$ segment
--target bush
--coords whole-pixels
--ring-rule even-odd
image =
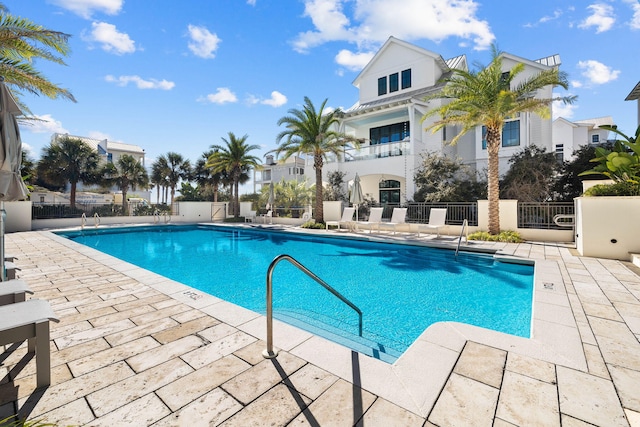
[[[640,196],[640,185],[630,182],[617,182],[612,184],[598,184],[586,190],[583,195],[587,197],[598,196]]]
[[[324,229],[325,227],[326,226],[322,223],[316,223],[315,220],[311,220],[304,223],[300,226],[301,228],[312,229]]]
[[[485,231],[481,231],[473,233],[468,236],[468,240],[490,241],[497,242],[516,243],[520,243],[524,241],[518,233],[514,231],[501,231],[498,235],[493,235]]]

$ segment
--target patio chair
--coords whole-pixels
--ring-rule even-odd
[[[429,216],[429,220],[427,224],[418,224],[418,237],[420,237],[420,229],[425,228],[429,230],[436,230],[438,238],[440,235],[440,229],[444,227],[445,225],[447,210],[446,208],[431,208]]]
[[[268,219],[270,224],[273,224],[272,219],[272,210],[268,210],[266,214],[261,214],[260,217],[262,218],[263,224],[266,224]]]
[[[257,212],[253,210],[251,210],[245,217],[245,222],[249,222],[253,223],[255,221]]]
[[[0,346],[28,340],[28,353],[35,352],[36,362],[36,384],[38,388],[48,386],[50,382],[50,334],[49,321],[59,322],[47,300],[32,299],[27,301],[0,306]]]
[[[358,229],[363,228],[368,228],[371,233],[374,226],[378,227],[382,220],[382,216],[384,208],[380,207],[372,207],[370,211],[369,217],[367,221],[357,221],[356,226]]]
[[[332,225],[336,225],[339,231],[342,224],[346,224],[348,229],[351,230],[354,224],[353,217],[355,213],[355,208],[349,207],[343,210],[342,218],[338,221],[325,221],[326,229],[327,231],[329,226]]]
[[[8,280],[0,283],[0,306],[26,301],[26,293],[33,294],[33,293],[25,282],[20,280]]]
[[[379,232],[381,228],[393,228],[393,234],[395,234],[399,225],[403,225],[406,224],[406,218],[407,208],[394,208],[390,222],[381,222],[378,226]]]

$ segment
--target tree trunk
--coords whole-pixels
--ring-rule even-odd
[[[76,194],[77,182],[71,182],[70,191],[70,205],[71,209],[74,209],[76,205]]]
[[[127,193],[127,189],[123,188],[122,191],[122,195],[123,199],[122,203],[123,209],[123,215],[127,216],[128,214],[128,205],[126,197]]]
[[[494,129],[487,127],[487,133],[488,171],[488,191],[489,219],[488,230],[490,234],[495,235],[500,234],[499,191],[499,150],[501,143],[501,128]]]
[[[315,192],[316,200],[315,215],[315,219],[317,223],[324,223],[323,206],[323,192],[322,173],[322,169],[323,163],[321,155],[315,154],[314,157],[314,166],[316,177],[316,185]]]
[[[237,218],[239,217],[239,179],[235,180],[234,187],[234,191],[235,195],[234,200],[234,217]]]

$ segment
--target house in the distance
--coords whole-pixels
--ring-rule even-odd
[[[573,153],[582,147],[588,145],[598,145],[607,142],[609,135],[609,131],[599,128],[603,125],[614,125],[613,118],[608,116],[598,118],[582,120],[572,122],[560,117],[553,121],[553,149],[559,161],[570,161],[574,159]]]
[[[435,134],[424,129],[437,118],[431,118],[425,122],[420,121],[425,114],[445,101],[436,99],[426,102],[425,98],[438,92],[443,86],[442,79],[450,75],[452,69],[468,70],[466,55],[446,59],[435,53],[395,38],[390,37],[352,83],[359,89],[359,98],[353,106],[345,111],[340,123],[340,131],[363,140],[362,148],[346,150],[341,159],[329,158],[323,169],[325,181],[328,172],[343,171],[350,182],[358,172],[364,193],[382,203],[403,203],[412,199],[416,191],[414,176],[422,162],[421,154],[427,152],[441,152],[449,156],[457,157],[480,173],[487,167],[488,158],[482,127],[463,136],[456,146],[446,144],[461,130],[455,126],[449,126]],[[554,151],[551,119],[544,119],[532,113],[524,113],[507,121],[504,126],[499,169],[503,174],[508,168],[508,159],[525,147],[534,144],[549,151]],[[504,52],[502,58],[505,73],[518,63],[523,63],[525,68],[518,78],[525,79],[541,71],[560,66],[560,57],[555,55],[535,60],[526,59]],[[539,91],[538,97],[552,98],[552,86]],[[312,159],[307,159],[306,174],[313,178]]]

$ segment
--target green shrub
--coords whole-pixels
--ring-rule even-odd
[[[312,229],[323,229],[325,228],[325,224],[321,223],[316,223],[315,220],[311,220],[304,223],[300,226],[301,228]]]
[[[586,190],[583,195],[588,197],[595,196],[640,196],[640,185],[630,182],[617,182],[612,184],[598,184]]]
[[[524,241],[518,233],[514,231],[507,230],[501,232],[497,235],[493,235],[485,231],[480,231],[473,233],[468,236],[468,240],[491,241],[496,242],[516,243],[520,243]]]

